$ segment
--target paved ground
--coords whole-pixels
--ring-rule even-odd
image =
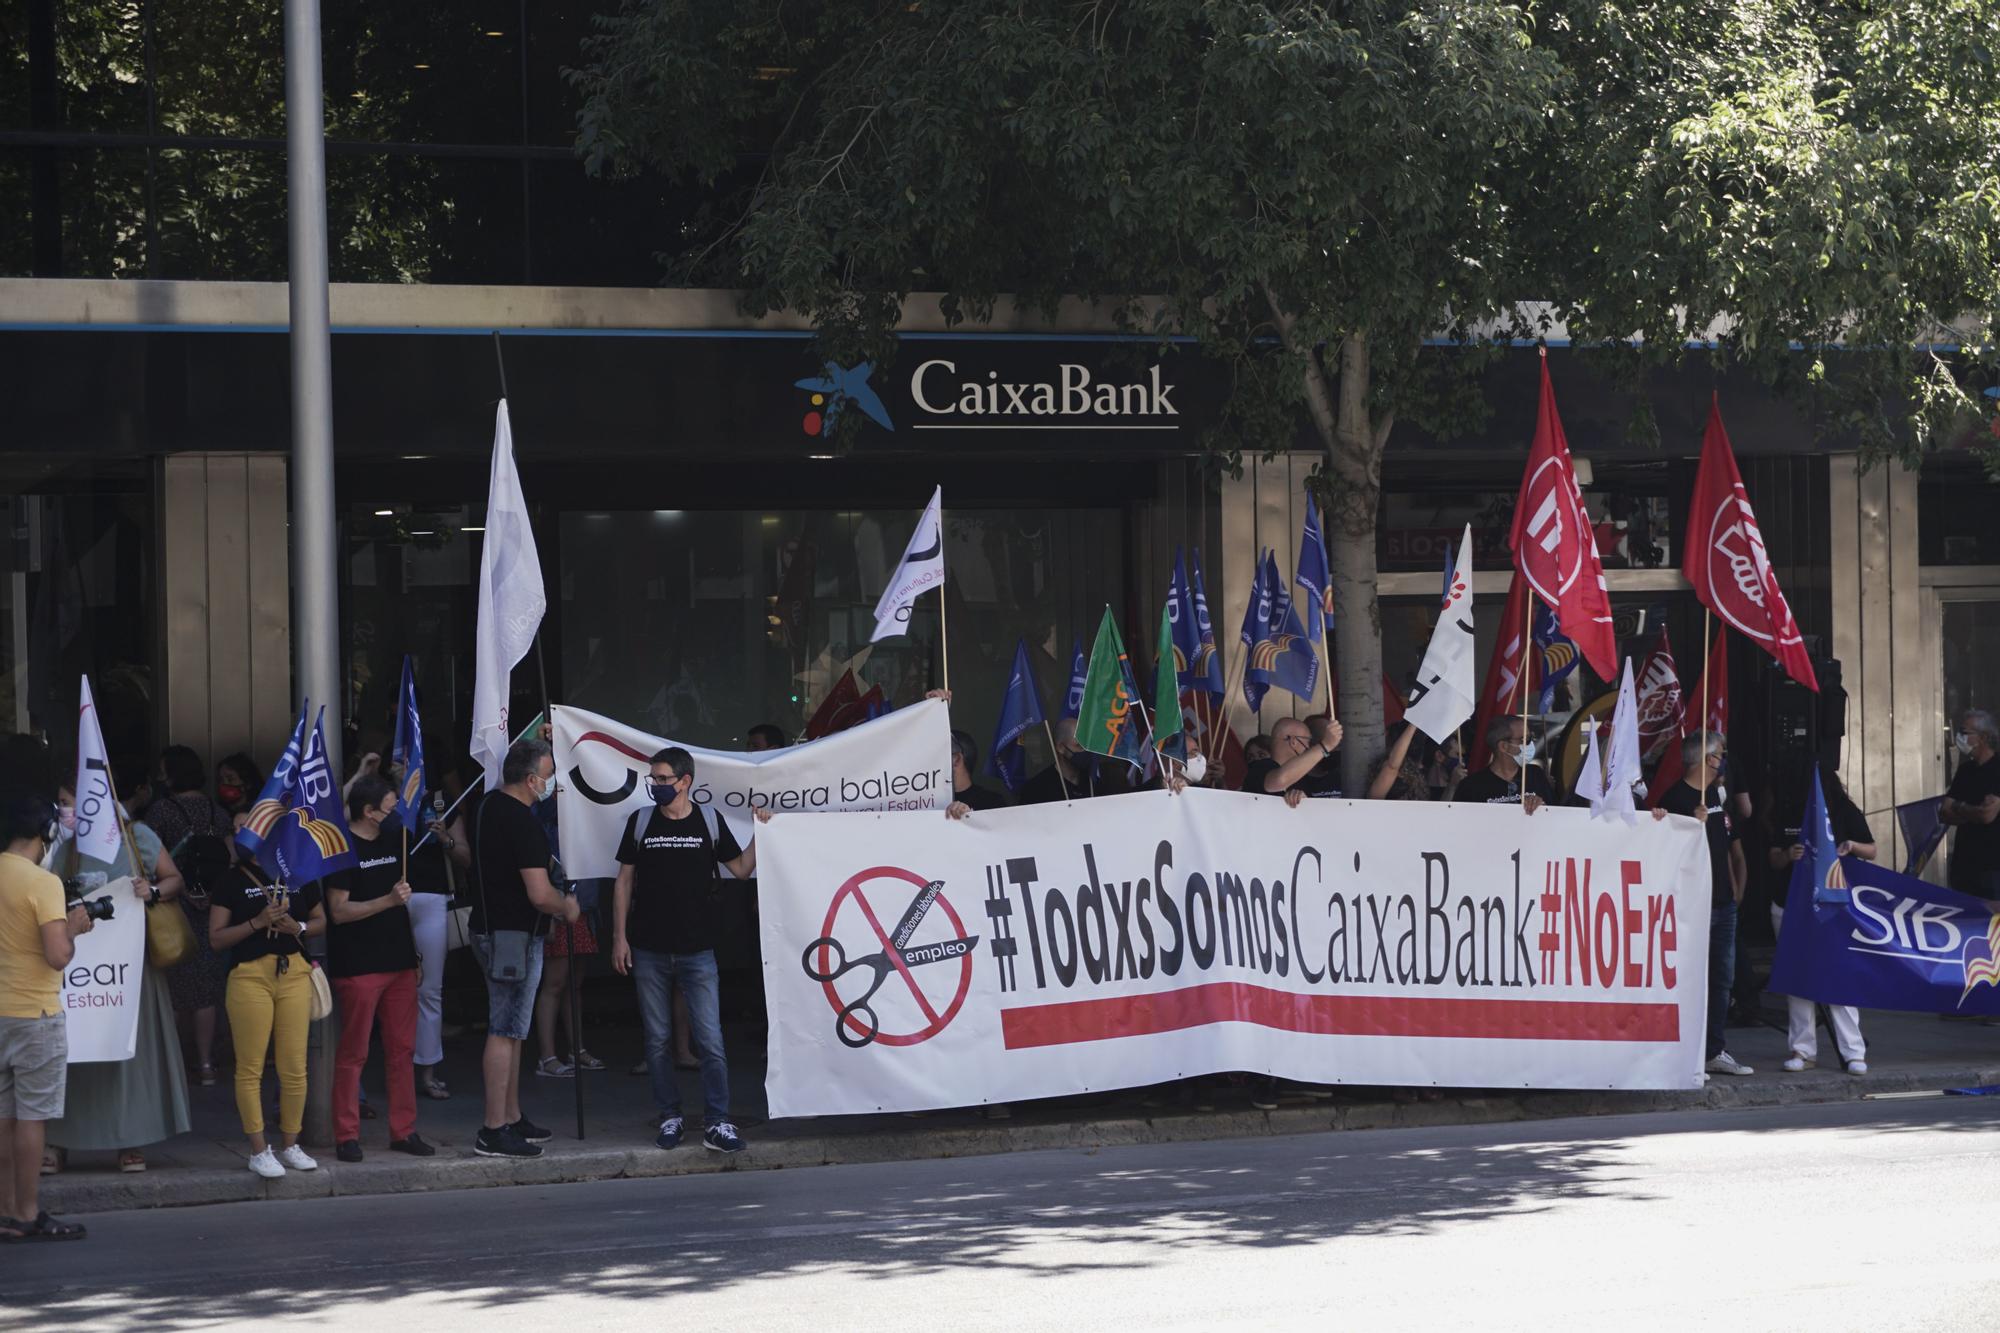
[[[1991,1225],[1990,1186],[2000,1168],[2000,1105],[1986,1098],[1935,1098],[1772,1110],[1700,1111],[1483,1128],[1453,1127],[598,1183],[510,1191],[505,1208],[467,1208],[467,1194],[327,1199],[98,1215],[84,1244],[13,1249],[0,1260],[0,1326],[137,1330],[225,1325],[489,1329],[497,1325],[649,1329],[673,1326],[828,1330],[929,1325],[956,1329],[1384,1327],[1990,1328],[2000,1285],[2000,1236]]]

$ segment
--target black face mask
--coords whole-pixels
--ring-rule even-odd
[[[658,806],[671,805],[678,796],[677,779],[671,779],[663,783],[656,780],[649,781],[647,789],[649,798]]]

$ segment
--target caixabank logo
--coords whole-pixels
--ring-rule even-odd
[[[895,428],[884,403],[869,382],[873,369],[872,361],[850,368],[844,368],[828,362],[822,375],[798,380],[794,386],[809,393],[809,405],[802,419],[802,430],[808,436],[831,439],[842,411],[851,404],[883,429],[893,432]]]

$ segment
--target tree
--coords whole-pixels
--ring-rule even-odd
[[[593,170],[661,169],[724,193],[714,231],[667,247],[680,280],[741,285],[748,311],[793,306],[814,321],[830,357],[888,357],[904,297],[939,290],[948,318],[979,320],[1004,292],[1046,309],[1066,293],[1109,301],[1130,328],[1192,336],[1236,373],[1223,448],[1269,450],[1290,444],[1303,416],[1326,451],[1314,481],[1327,511],[1350,788],[1382,745],[1376,531],[1382,458],[1398,421],[1436,415],[1438,377],[1464,371],[1468,358],[1422,352],[1439,335],[1473,348],[1567,324],[1573,337],[1604,341],[1632,370],[1698,353],[1742,364],[1838,403],[1877,449],[1915,453],[1966,407],[1963,345],[1991,358],[2000,295],[2000,99],[1990,34],[2000,28],[1997,0],[1920,0],[1884,7],[1773,0],[1517,5],[1484,0],[1279,4],[1168,0],[1121,4],[973,0],[822,4],[804,18],[775,0],[628,0],[585,47],[580,145]],[[1843,338],[1859,350],[1826,376],[1823,349]]]

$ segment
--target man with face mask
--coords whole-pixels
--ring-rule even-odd
[[[1950,887],[1959,892],[1989,900],[2000,898],[2000,761],[2000,726],[1986,710],[1968,710],[1954,739],[1961,759],[1939,811],[1942,822],[1957,829],[1949,856]]]
[[[1725,740],[1719,733],[1702,731],[1682,739],[1683,778],[1662,797],[1661,810],[1694,818],[1702,824],[1710,859],[1712,890],[1710,928],[1709,987],[1705,1072],[1746,1077],[1755,1069],[1735,1059],[1724,1047],[1730,997],[1734,985],[1738,913],[1747,880],[1747,864],[1740,840],[1741,831],[1727,802],[1723,780],[1725,765]]]
[[[659,1118],[656,1145],[666,1151],[678,1146],[685,1131],[673,1053],[671,992],[677,981],[685,998],[693,1045],[701,1065],[705,1147],[723,1153],[741,1152],[745,1144],[730,1116],[728,1073],[720,1023],[714,911],[719,865],[741,881],[755,876],[755,844],[742,850],[727,824],[692,802],[695,762],[684,747],[666,747],[651,757],[646,789],[651,805],[633,813],[626,824],[616,858],[620,866],[615,884],[613,965],[620,974],[636,976],[645,1035],[645,1051]]]
[[[1487,737],[1491,758],[1487,768],[1462,779],[1451,799],[1460,803],[1519,804],[1528,815],[1556,799],[1554,788],[1541,768],[1533,765],[1537,746],[1527,738],[1524,719],[1518,713],[1496,717],[1488,724]]]

